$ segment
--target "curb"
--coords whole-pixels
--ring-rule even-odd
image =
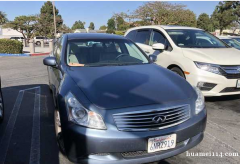
[[[0,56],[10,57],[14,57],[19,56],[17,57],[26,56],[42,56],[51,54],[49,53],[41,53],[27,54],[1,54],[0,52]]]
[[[31,56],[28,54],[0,54],[0,56],[10,56],[8,57],[15,56]]]
[[[47,52],[49,53],[38,53],[30,54],[30,56],[40,56],[49,55],[51,53]]]

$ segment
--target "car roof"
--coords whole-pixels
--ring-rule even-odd
[[[77,39],[127,39],[122,36],[111,34],[95,33],[68,33],[70,34],[66,34],[68,39],[68,40]]]
[[[198,28],[192,27],[183,26],[173,25],[150,25],[148,26],[141,26],[130,29],[130,30],[135,29],[150,28],[161,28],[166,30],[171,29],[188,29],[199,30],[203,30]]]
[[[231,37],[227,36],[216,36],[220,39],[233,39]]]

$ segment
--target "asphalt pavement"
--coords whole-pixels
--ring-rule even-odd
[[[70,162],[59,152],[54,132],[53,103],[52,96],[49,91],[48,84],[48,80],[46,67],[42,63],[44,56],[38,57],[0,57],[0,74],[2,78],[2,87],[5,106],[5,120],[0,126],[0,164],[51,164],[70,164]],[[208,121],[204,139],[199,145],[184,153],[168,159],[154,163],[155,164],[200,164],[204,163],[209,164],[224,164],[228,163],[235,164],[240,164],[240,95],[236,96],[226,96],[206,99],[206,104],[208,112]]]

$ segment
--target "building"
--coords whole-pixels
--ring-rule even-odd
[[[2,28],[0,25],[0,39],[7,38],[8,39],[12,37],[23,37],[21,33],[17,31],[10,28]]]
[[[230,30],[232,29],[225,29],[224,31],[223,29],[223,33],[222,31],[223,35],[229,34],[233,34],[240,35],[240,29]],[[216,36],[220,36],[220,30],[215,30],[215,32]]]

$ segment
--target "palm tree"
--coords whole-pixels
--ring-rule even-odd
[[[6,14],[4,12],[0,11],[0,25],[2,25],[7,22]]]

